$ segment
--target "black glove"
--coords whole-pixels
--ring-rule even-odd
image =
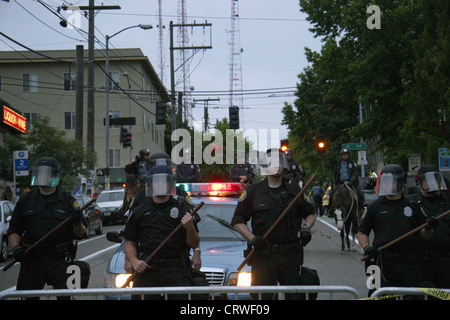
[[[427,220],[427,226],[424,228],[427,230],[431,230],[435,228],[436,228],[436,227],[439,223],[436,217],[432,217],[428,219]]]
[[[304,226],[300,228],[300,244],[303,246],[305,246],[311,241],[312,237],[310,230],[310,227]]]
[[[71,222],[76,225],[77,224],[81,223],[81,219],[83,218],[83,214],[81,210],[76,209],[72,211],[71,216]]]
[[[20,262],[24,260],[25,256],[25,251],[21,246],[17,245],[12,249],[13,253],[13,256],[16,261],[16,262]]]
[[[380,254],[379,250],[375,247],[368,245],[363,249],[366,255],[370,257],[368,258],[375,258]]]
[[[250,243],[254,248],[255,250],[264,248],[267,244],[268,243],[266,239],[265,240],[263,236],[256,236],[251,239]]]

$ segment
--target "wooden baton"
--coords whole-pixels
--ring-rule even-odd
[[[317,175],[318,174],[314,174],[291,202],[288,206],[277,219],[274,223],[264,235],[262,238],[267,239],[272,232],[286,215],[301,197],[310,185],[315,179]],[[255,252],[253,248],[244,260],[237,269],[239,272],[245,266],[248,261],[253,255]]]
[[[419,231],[427,226],[427,223],[425,223],[421,225],[412,230],[397,238],[393,240],[385,245],[378,248],[378,251],[380,251],[388,248],[394,245],[408,237]],[[449,210],[436,217],[437,221],[438,220],[446,216],[450,213],[450,210]],[[361,258],[361,261],[364,261],[370,258],[368,255],[365,255],[365,256]]]
[[[39,240],[25,250],[25,254],[27,254],[38,246],[43,242],[46,240],[60,229],[71,220],[71,216],[69,216],[63,221]],[[95,197],[94,199],[92,199],[82,207],[78,210],[82,211],[89,207],[92,203],[96,201]],[[1,270],[6,271],[17,262],[16,261],[15,259],[14,259]]]

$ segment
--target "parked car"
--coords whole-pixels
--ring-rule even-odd
[[[83,213],[86,219],[87,224],[85,226],[87,230],[86,231],[87,236],[90,237],[91,231],[95,230],[95,234],[99,235],[103,233],[103,214],[99,206],[95,203],[84,210]],[[78,202],[81,208],[82,207],[91,200],[88,196],[84,195],[76,195],[75,198]]]
[[[248,249],[247,242],[231,224],[231,220],[240,194],[244,189],[240,183],[191,183],[184,184],[185,189],[190,195],[195,206],[202,201],[206,204],[198,211],[201,220],[198,224],[202,252],[201,256],[202,262],[201,271],[205,273],[209,286],[251,286],[251,275],[250,268],[247,264],[239,273],[237,269],[244,259],[244,251]],[[108,263],[105,275],[105,286],[111,288],[120,288],[131,274],[127,273],[124,268],[125,257],[124,250],[124,242],[119,231],[107,233],[107,240],[121,243],[120,247],[115,252]],[[238,299],[250,299],[250,294],[239,294]],[[234,295],[220,296],[215,298],[234,299]],[[107,296],[106,299],[118,299],[113,296]],[[123,295],[120,299],[128,299]]]
[[[118,189],[116,190],[105,190],[101,192],[97,199],[96,203],[100,208],[103,214],[103,223],[106,224],[110,222],[115,223],[120,222],[125,223],[124,214],[121,210],[125,196],[125,189]]]
[[[7,235],[7,231],[9,228],[9,224],[15,205],[10,201],[6,200],[2,200],[0,203],[0,237],[1,235],[0,242],[0,262],[6,261],[8,258],[11,249],[9,243]]]

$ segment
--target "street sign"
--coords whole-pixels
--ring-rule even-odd
[[[411,172],[417,172],[421,165],[421,158],[420,154],[412,154],[408,159],[408,171]]]
[[[27,176],[28,174],[29,165],[28,152],[27,150],[20,150],[18,151],[14,151],[14,167],[15,175],[20,176]]]
[[[364,150],[362,151],[358,151],[358,160],[357,164],[360,165],[367,165],[368,163],[366,155],[366,151]]]
[[[439,170],[444,171],[450,171],[450,149],[446,148],[439,148],[438,150]]]
[[[110,126],[119,125],[135,125],[136,123],[136,118],[134,117],[119,117],[115,118],[111,117],[109,119],[109,124]],[[103,118],[103,123],[105,126],[105,118]]]
[[[366,144],[364,143],[343,143],[342,146],[343,149],[354,150],[362,150],[366,149]]]

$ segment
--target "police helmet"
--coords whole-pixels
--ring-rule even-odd
[[[36,163],[32,170],[31,186],[44,186],[57,187],[61,179],[61,167],[59,163],[55,158],[51,157],[42,157],[36,161]]]
[[[437,166],[433,165],[425,165],[418,169],[417,175],[418,183],[420,189],[425,192],[434,192],[447,189],[445,182],[442,175]]]
[[[343,154],[349,154],[349,150],[346,148],[342,148],[340,152],[341,156]]]
[[[164,165],[169,167],[173,169],[173,163],[170,157],[167,153],[163,152],[155,152],[157,153],[153,153],[149,158],[149,168],[151,168],[158,165]]]
[[[145,155],[150,155],[150,150],[148,148],[144,148],[139,151],[139,155],[142,159]]]
[[[272,148],[267,150],[265,154],[262,155],[261,160],[261,166],[262,168],[261,173],[264,175],[276,175],[278,170],[280,167],[285,168],[289,168],[286,154],[282,150],[278,148]]]
[[[176,191],[175,182],[173,172],[171,167],[164,165],[157,165],[150,168],[149,175],[146,180],[146,196],[149,197],[156,196],[160,196],[175,195]]]
[[[383,167],[377,180],[376,189],[376,194],[379,196],[383,196],[394,195],[400,192],[403,192],[403,189],[406,183],[406,174],[400,166],[395,164],[390,164],[392,165],[387,165]]]

